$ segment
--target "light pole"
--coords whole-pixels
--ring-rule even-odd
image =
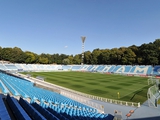
[[[83,63],[84,61],[84,44],[86,37],[84,36],[81,37],[82,41],[82,58],[81,65],[85,64]]]

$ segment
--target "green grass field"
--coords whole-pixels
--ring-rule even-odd
[[[150,86],[148,86],[147,82],[147,78],[137,77],[130,76],[114,75],[102,74],[98,73],[78,72],[34,72],[30,73],[28,72],[23,74],[30,74],[33,76],[31,77],[41,76],[45,78],[45,81],[62,86],[68,88],[85,93],[89,94],[106,98],[117,99],[127,101],[138,102],[143,103],[147,98],[147,91]],[[118,95],[118,91],[119,93],[119,98]]]

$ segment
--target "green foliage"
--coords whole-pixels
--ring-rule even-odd
[[[81,62],[81,55],[79,54],[77,55],[75,55],[73,59],[73,64],[80,64]]]
[[[69,55],[71,56],[68,56],[67,60],[68,58],[68,64],[73,64],[73,58],[74,60],[73,55]]]
[[[25,52],[26,56],[25,63],[35,63],[37,60],[37,55],[34,53],[27,51]]]
[[[100,62],[98,58],[101,53],[101,50],[99,49],[94,49],[92,53],[91,52],[92,59],[91,60],[91,64],[100,64]]]
[[[84,54],[84,63],[87,64],[91,64],[91,62],[92,56],[90,51],[86,51]]]
[[[12,57],[11,54],[12,56],[12,48],[3,48],[1,51],[1,59],[3,60],[10,61]]]
[[[66,65],[68,65],[70,62],[71,61],[67,58],[63,60],[63,64]]]

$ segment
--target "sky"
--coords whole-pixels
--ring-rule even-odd
[[[18,47],[25,51],[30,51],[39,54],[43,53],[50,54],[62,54],[73,55],[82,53],[82,44],[81,35],[86,37],[84,44],[84,51],[92,51],[97,48],[102,49],[109,49],[123,47],[127,47],[133,45],[139,46],[144,43],[154,42],[156,39],[160,38],[160,0],[0,0],[0,45],[2,48],[11,47]]]

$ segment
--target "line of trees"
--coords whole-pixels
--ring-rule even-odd
[[[94,49],[91,53],[90,51],[86,51],[84,54],[84,64],[114,64],[119,65],[117,64],[124,65],[155,65],[160,64],[160,39],[157,39],[153,42],[151,42],[147,44],[143,44],[140,46],[133,45],[128,47],[124,47],[108,49]],[[13,63],[39,64],[54,64],[52,63],[59,64],[81,64],[81,54],[74,55],[56,54],[47,54],[43,53],[39,55],[35,53],[28,51],[23,51],[19,48],[18,47],[10,48],[4,48],[0,47],[0,60],[9,61]]]

